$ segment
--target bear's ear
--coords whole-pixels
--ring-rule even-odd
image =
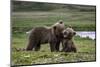
[[[58,23],[63,24],[63,21],[61,20],[58,21],[60,22]]]
[[[76,35],[76,32],[73,32],[73,35]]]

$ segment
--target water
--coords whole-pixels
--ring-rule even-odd
[[[80,36],[80,37],[84,38],[88,37],[93,40],[95,39],[95,31],[77,31],[76,34],[76,36]]]
[[[93,40],[95,39],[95,31],[76,31],[76,36],[80,36],[80,37],[84,38],[88,37]],[[26,32],[26,34],[28,34],[32,31],[30,30],[31,31]]]

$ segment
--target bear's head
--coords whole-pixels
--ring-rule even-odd
[[[73,35],[74,37],[76,33],[71,26],[69,27],[64,30],[63,31],[63,38],[66,39],[72,39],[73,37]]]
[[[58,36],[61,35],[63,30],[64,30],[65,26],[63,21],[61,20],[59,21],[53,25],[52,26],[52,27],[54,34]]]

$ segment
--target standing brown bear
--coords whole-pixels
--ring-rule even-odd
[[[33,28],[31,32],[30,31],[29,40],[26,50],[28,51],[33,49],[33,47],[35,51],[38,51],[40,49],[41,45],[42,44],[49,43],[50,45],[51,52],[55,51],[59,51],[59,48],[62,35],[62,31],[64,30],[64,25],[63,21],[60,21],[56,23],[49,28],[50,27],[39,27]]]
[[[63,37],[62,44],[63,42],[62,47],[63,47],[62,51],[67,52],[77,52],[77,50],[73,40],[73,36],[74,37],[76,33],[72,28],[73,27],[70,27],[66,28],[63,32]]]

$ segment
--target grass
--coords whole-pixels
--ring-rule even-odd
[[[42,12],[13,12],[12,15],[12,25],[13,31],[14,31],[18,30],[19,32],[19,30],[23,32],[23,31],[27,31],[31,29],[32,27],[43,26],[49,26],[55,23],[59,20],[63,20],[67,28],[68,25],[72,25],[75,30],[93,30],[94,32],[95,28],[95,12],[81,12],[73,11],[61,12],[49,11],[51,12],[47,11],[49,12],[44,12],[40,11]],[[23,29],[25,28],[26,30]]]
[[[93,61],[97,60],[94,58],[96,57],[95,54],[95,40],[93,40],[85,38],[81,38],[77,36],[74,38],[76,46],[77,46],[78,52],[76,53],[71,53],[73,52],[68,53],[62,52],[50,52],[49,44],[43,44],[41,47],[40,51],[34,52],[36,51],[16,51],[15,48],[25,48],[27,45],[27,37],[29,36],[24,33],[15,33],[13,34],[12,45],[12,65],[23,65],[38,64],[43,64],[52,63],[56,63],[71,62],[76,62],[89,61]]]

